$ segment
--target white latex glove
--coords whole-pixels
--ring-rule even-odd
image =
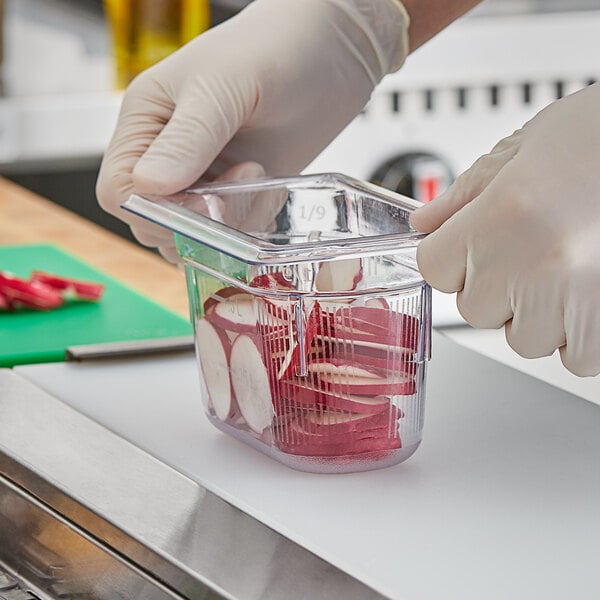
[[[244,164],[248,161],[261,164],[269,176],[298,174],[362,110],[376,84],[386,74],[400,67],[408,51],[408,15],[399,0],[255,0],[243,12],[205,33],[135,79],[126,91],[117,127],[102,164],[97,187],[98,200],[104,209],[131,224],[135,236],[145,245],[156,246],[171,260],[175,259],[172,235],[118,208],[134,189],[141,194],[171,194],[187,187],[199,180],[251,178],[263,172],[257,164]]]
[[[445,292],[458,292],[457,302],[460,312],[471,325],[481,328],[498,328],[504,325],[507,341],[516,352],[528,359],[550,355],[558,348],[564,365],[577,376],[594,375],[600,373],[600,84],[596,84],[560,100],[542,111],[521,129],[499,143],[490,154],[483,156],[440,197],[414,213],[411,223],[421,232],[434,232],[422,241],[417,254],[418,265],[425,279],[434,287]]]

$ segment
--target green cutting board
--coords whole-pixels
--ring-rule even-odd
[[[33,270],[40,270],[71,278],[91,281],[105,284],[104,294],[98,302],[70,302],[57,309],[46,311],[21,310],[9,312],[0,311],[0,367],[8,367],[21,364],[64,361],[66,349],[70,346],[111,342],[182,336],[192,334],[191,324],[185,319],[128,288],[110,277],[52,245],[21,245],[17,246],[0,246],[0,269],[28,278]]]

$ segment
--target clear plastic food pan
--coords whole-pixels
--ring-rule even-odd
[[[178,251],[185,266],[204,408],[214,426],[293,468],[318,473],[362,471],[400,463],[414,453],[421,440],[427,364],[430,357],[431,293],[416,267],[415,250],[422,236],[412,231],[407,217],[420,203],[340,174],[314,175],[199,186],[169,198],[130,197],[123,207],[173,231]]]

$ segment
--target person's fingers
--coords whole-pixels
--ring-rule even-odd
[[[600,374],[600,312],[597,308],[600,304],[600,293],[596,290],[590,290],[583,302],[572,303],[565,306],[564,321],[566,332],[566,344],[560,348],[561,359],[565,367],[577,376],[595,376]]]
[[[502,140],[494,147],[490,153],[481,157],[451,185],[449,189],[434,200],[415,211],[410,218],[412,226],[419,232],[428,233],[434,231],[464,206],[483,192],[500,171],[517,153],[520,143],[522,130],[518,130],[510,136]]]
[[[163,245],[158,247],[159,253],[169,262],[176,264],[181,264],[182,260],[179,255],[175,246],[174,243],[169,245],[170,244]]]
[[[106,211],[116,216],[130,225],[158,230],[138,217],[120,208],[120,206],[134,191],[132,172],[135,165],[167,122],[174,108],[173,102],[157,88],[150,92],[146,87],[142,78],[133,82],[125,95],[114,135],[108,147],[102,162],[96,186],[96,193],[99,204]]]
[[[189,84],[168,122],[160,131],[133,169],[133,182],[136,190],[142,193],[165,195],[173,194],[192,185],[201,177],[248,117],[256,103],[258,95],[253,83],[235,78],[235,90],[230,77],[205,77]]]
[[[231,167],[214,179],[214,183],[223,182],[235,182],[260,178],[265,176],[265,170],[261,164],[251,161],[240,163]]]
[[[458,291],[456,301],[459,312],[468,323],[474,327],[479,328],[497,329],[505,324],[513,315],[511,301],[503,275],[490,268],[486,268],[486,264],[477,264],[479,259],[476,253],[469,253],[467,257],[468,264],[465,274],[464,284],[462,290]]]
[[[208,216],[214,220],[225,223],[233,227],[239,227],[239,214],[244,215],[248,194],[236,193],[234,198],[223,198],[215,194],[202,194],[198,196],[191,194],[186,194],[183,204],[192,211]],[[249,161],[232,166],[210,183],[217,183],[236,182],[264,177],[265,173],[264,168],[258,163]],[[253,197],[254,193],[249,195]]]
[[[505,324],[505,335],[507,342],[512,349],[524,358],[537,358],[551,355],[558,348],[564,345],[566,340],[563,318],[561,294],[561,289],[542,289],[541,283],[530,283],[532,284],[521,288],[526,293],[515,299],[516,308],[513,318]],[[536,284],[541,287],[534,290]]]
[[[140,244],[150,247],[157,247],[163,244],[167,240],[172,237],[172,233],[168,230],[160,226],[152,224],[144,219],[139,218],[143,221],[140,226],[134,225],[131,226],[131,232]]]
[[[456,292],[463,289],[467,267],[467,239],[469,232],[468,220],[462,210],[440,226],[436,231],[420,241],[417,251],[417,262],[419,270],[424,278],[432,287],[443,292]]]
[[[180,259],[177,252],[172,231],[167,229],[144,222],[140,227],[132,226],[132,232],[138,241],[145,246],[158,248],[161,255],[170,262],[179,263]],[[215,195],[202,194],[196,197],[192,194],[186,192],[183,204],[191,210],[210,217],[218,221],[226,222],[223,217],[224,208],[222,199]],[[230,168],[214,181],[214,183],[239,181],[258,178],[264,176],[264,170],[261,165],[251,162],[245,162]]]

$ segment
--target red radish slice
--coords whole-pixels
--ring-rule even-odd
[[[293,311],[290,300],[286,298],[281,299],[265,298],[261,298],[260,301],[264,303],[268,315],[271,315],[280,322],[287,322],[294,319],[290,315]],[[271,317],[267,317],[268,320]]]
[[[292,442],[279,440],[275,443],[282,452],[303,456],[341,457],[365,453],[387,451],[402,448],[400,436],[392,437],[371,438],[339,443],[301,444],[295,444]]]
[[[232,345],[230,360],[231,378],[233,387],[240,411],[250,429],[259,434],[269,427],[274,416],[272,402],[270,379],[259,348],[251,336],[240,335]]]
[[[388,426],[392,432],[396,426],[396,422],[402,415],[398,408],[393,405],[389,405],[389,410],[373,414],[362,414],[323,410],[324,411],[308,411],[301,417],[299,422],[304,430],[312,433],[351,432],[382,428]]]
[[[335,393],[339,392],[364,396],[369,396],[384,395],[388,396],[399,395],[408,395],[415,393],[415,383],[413,378],[408,375],[394,374],[376,379],[369,377],[351,377],[347,375],[339,374],[321,373],[317,378],[316,385],[328,391]]]
[[[22,306],[35,309],[43,310],[47,310],[61,306],[64,302],[61,293],[53,288],[36,281],[27,281],[5,272],[0,273],[0,291],[8,300],[13,307]]]
[[[295,444],[313,445],[324,444],[355,442],[361,440],[377,438],[386,438],[397,437],[397,429],[394,425],[390,431],[390,429],[387,424],[373,429],[345,432],[327,430],[319,433],[308,432],[304,429],[301,419],[293,419],[280,434],[281,438]]]
[[[381,308],[376,308],[364,306],[353,306],[349,309],[340,309],[335,316],[335,324],[336,332],[340,331],[372,334],[379,337],[385,336],[387,342],[411,348],[415,351],[418,347],[419,331],[419,321],[415,317]]]
[[[7,296],[5,296],[1,291],[0,293],[0,310],[10,310],[11,306],[11,304]]]
[[[372,297],[368,298],[362,297],[358,298],[351,303],[353,307],[356,306],[360,306],[378,308],[389,310],[389,304],[385,298],[381,297]]]
[[[350,304],[351,300],[343,300],[339,299],[333,300],[324,300],[320,299],[319,302],[324,313],[335,313],[339,309],[346,308]]]
[[[313,342],[321,324],[322,314],[319,303],[315,301],[304,327],[304,347],[305,359],[307,359]],[[297,340],[295,340],[282,364],[278,374],[278,380],[292,377],[296,375],[296,369],[301,366],[301,347]]]
[[[321,335],[316,336],[319,342],[334,348],[339,348],[344,347],[353,350],[358,353],[370,353],[378,356],[395,355],[411,355],[415,352],[410,348],[389,344],[379,341],[375,336],[364,334],[353,334],[353,338],[336,337]]]
[[[254,297],[248,294],[235,294],[228,299],[216,303],[207,317],[217,326],[223,329],[240,333],[256,332],[257,328],[258,312]]]
[[[235,412],[235,405],[229,371],[229,365],[230,343],[225,333],[218,330],[207,319],[200,319],[196,323],[197,352],[204,381],[206,385],[211,403],[217,417],[224,421],[233,416]]]
[[[366,326],[360,322],[352,322],[336,320],[332,323],[333,331],[333,335],[346,339],[354,339],[380,342],[390,345],[398,345],[397,337],[389,330],[368,325]],[[361,323],[363,328],[359,327]]]
[[[239,288],[231,286],[223,288],[212,294],[205,300],[203,307],[205,315],[209,314],[213,311],[215,306],[223,301],[236,295],[242,294],[246,295],[248,294]]]
[[[102,296],[105,288],[103,284],[77,280],[56,275],[39,271],[33,271],[31,278],[32,281],[36,281],[49,286],[57,290],[63,291],[63,296],[71,297],[80,300],[98,301]]]
[[[355,363],[339,360],[320,359],[309,365],[309,371],[318,375],[329,374],[341,377],[353,378],[357,377],[361,378],[379,380],[386,375],[379,371],[359,366]]]
[[[334,363],[340,362],[353,363],[359,364],[367,368],[377,369],[380,371],[391,371],[393,372],[402,371],[406,373],[414,374],[417,363],[411,361],[407,354],[392,354],[380,356],[356,352],[346,348],[335,348],[329,354],[328,358],[316,358],[315,361],[322,360],[328,360]]]
[[[286,386],[282,389],[281,393],[288,396],[289,404],[297,409],[306,408],[314,408],[322,406],[332,410],[336,410],[347,411],[362,414],[375,414],[383,412],[389,409],[390,405],[390,399],[384,396],[378,396],[370,397],[345,394],[329,393],[310,385],[306,385],[294,382],[286,382]]]
[[[252,287],[274,290],[287,290],[294,289],[294,285],[284,277],[283,273],[279,272],[272,272],[259,275],[253,278],[249,285]]]
[[[316,277],[315,284],[318,291],[325,292],[338,292],[354,290],[362,278],[362,264],[359,258],[350,259],[321,263]]]
[[[215,303],[210,309],[205,318],[209,319],[216,326],[223,329],[240,333],[256,333],[259,329],[264,333],[279,330],[287,325],[286,320],[273,315],[268,318],[268,322],[259,324],[258,320],[260,316],[259,312],[264,305],[263,300],[247,293],[234,294],[227,299]]]

